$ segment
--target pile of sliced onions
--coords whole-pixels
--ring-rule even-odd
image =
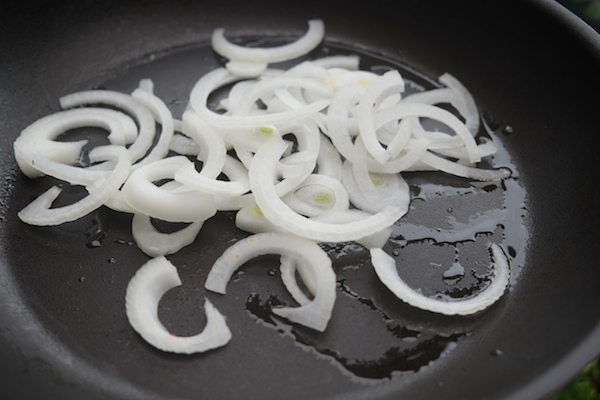
[[[145,79],[131,95],[103,89],[71,94],[59,99],[63,110],[36,121],[22,132],[14,144],[15,157],[23,173],[32,178],[48,175],[86,188],[90,195],[67,207],[51,208],[62,189],[53,186],[18,214],[27,224],[49,226],[75,220],[102,206],[132,214],[132,236],[142,251],[152,257],[131,279],[126,294],[126,311],[131,325],[144,339],[161,350],[184,353],[200,352],[224,345],[232,338],[223,316],[206,300],[207,325],[201,334],[184,338],[171,335],[157,318],[158,301],[167,290],[181,284],[176,268],[165,257],[193,243],[204,222],[220,211],[237,211],[236,226],[254,234],[235,243],[214,263],[205,284],[206,289],[223,295],[233,272],[251,258],[268,253],[281,255],[281,281],[300,306],[273,309],[275,315],[322,332],[327,327],[335,300],[335,276],[329,258],[318,242],[356,241],[370,249],[375,270],[383,283],[402,300],[416,307],[445,314],[472,314],[489,306],[503,294],[508,283],[509,267],[503,252],[496,243],[491,245],[496,270],[488,289],[465,301],[449,302],[424,297],[406,285],[398,275],[395,260],[382,250],[393,226],[408,210],[411,195],[401,172],[433,169],[476,180],[500,180],[511,176],[508,169],[478,169],[476,163],[496,150],[491,142],[478,144],[479,115],[472,96],[458,80],[446,73],[439,78],[446,87],[404,96],[405,80],[396,69],[381,75],[360,69],[358,56],[337,56],[302,62],[287,70],[269,68],[269,64],[296,59],[317,47],[324,39],[324,23],[312,19],[304,36],[292,43],[272,48],[248,48],[228,42],[221,28],[213,32],[213,49],[230,61],[201,77],[191,90],[188,109],[178,121],[162,100],[153,93],[153,82]],[[79,166],[86,141],[64,142],[54,140],[67,130],[88,125],[106,129],[110,144],[89,151],[90,166]],[[208,98],[216,89],[233,84],[219,111],[208,108]],[[157,231],[151,219],[190,223],[179,231],[167,234]],[[421,122],[427,117],[447,126],[452,133],[427,130]],[[459,115],[438,106],[450,102]]]

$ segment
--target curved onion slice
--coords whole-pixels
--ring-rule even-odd
[[[342,224],[346,224],[354,221],[358,221],[368,217],[373,214],[357,209],[346,209],[348,210],[334,211],[321,214],[312,218],[313,220],[322,222]],[[392,225],[384,228],[380,231],[356,240],[356,242],[367,248],[382,247],[386,244],[393,230]]]
[[[135,169],[154,161],[161,159],[167,156],[170,144],[174,134],[174,123],[172,115],[170,111],[162,100],[156,96],[150,91],[139,88],[133,92],[131,96],[151,111],[155,120],[161,125],[161,132],[158,141],[147,155],[140,161],[136,163],[133,167]]]
[[[214,264],[210,271],[205,284],[206,289],[225,295],[227,284],[235,270],[252,258],[267,254],[279,254],[288,256],[307,266],[311,267],[316,278],[317,284],[313,300],[309,303],[296,308],[285,307],[273,309],[273,313],[284,318],[322,332],[326,327],[331,315],[335,299],[335,293],[336,281],[329,257],[316,243],[290,234],[269,232],[257,234],[240,240],[226,250]]]
[[[80,159],[83,146],[87,143],[87,139],[74,142],[61,142],[52,140],[69,130],[84,127],[99,127],[105,129],[109,132],[108,139],[111,144],[120,145],[125,145],[131,136],[137,134],[137,128],[133,120],[128,116],[118,111],[107,109],[91,108],[67,110],[54,113],[39,119],[23,130],[16,141],[26,143],[33,149],[41,153],[48,158],[62,164],[73,164]],[[40,176],[40,171],[27,163],[27,158],[23,159],[17,153],[16,160],[23,173],[32,178]]]
[[[179,337],[169,333],[158,318],[158,309],[159,301],[166,292],[172,288],[182,284],[176,268],[163,255],[149,261],[140,268],[129,282],[126,293],[126,314],[131,325],[142,337],[147,342],[158,349],[169,352],[189,354],[203,352],[223,346],[229,342],[232,336],[224,318],[208,299],[205,300],[204,306],[207,322],[202,332],[196,335],[187,337]]]
[[[173,254],[194,241],[203,225],[203,221],[196,221],[191,223],[182,229],[172,233],[163,233],[157,230],[152,223],[150,216],[135,213],[132,222],[132,232],[133,238],[139,248],[146,254],[152,257]]]
[[[312,269],[300,264],[293,258],[286,256],[280,256],[280,270],[282,282],[292,297],[301,305],[307,305],[312,301],[299,286],[296,277],[296,273],[297,271],[311,295],[317,290],[317,282],[315,277],[312,273]]]
[[[213,197],[205,193],[194,191],[167,191],[152,183],[163,179],[172,179],[177,170],[191,163],[185,156],[175,156],[147,164],[132,172],[129,178],[121,190],[124,199],[131,207],[140,212],[155,218],[170,222],[182,222],[203,221],[213,216],[217,212]]]
[[[379,212],[389,206],[393,206],[405,209],[407,212],[410,201],[410,191],[408,185],[404,179],[400,174],[377,174],[373,173],[369,174],[369,178],[372,183],[372,189],[368,190],[361,190],[354,177],[354,173],[351,162],[345,161],[343,168],[342,181],[347,190],[349,198],[353,205],[360,209],[373,213]]]
[[[280,140],[275,139],[264,144],[257,152],[249,172],[250,183],[257,204],[268,219],[277,226],[287,231],[309,239],[325,242],[336,242],[357,240],[377,232],[391,225],[406,213],[405,209],[398,207],[387,207],[380,212],[365,219],[344,224],[335,224],[323,223],[303,217],[292,210],[279,198],[272,179],[273,168],[287,145]]]
[[[253,204],[242,207],[236,214],[235,223],[238,228],[251,233],[276,232],[286,232],[273,224],[264,216],[264,215],[260,209],[256,204]]]
[[[494,276],[488,287],[473,297],[464,300],[450,301],[445,301],[427,297],[411,288],[400,278],[396,269],[396,260],[379,248],[370,249],[372,263],[379,278],[399,299],[415,307],[434,312],[449,315],[468,315],[481,311],[495,302],[503,295],[509,282],[510,269],[506,256],[498,244],[490,244],[494,266]]]
[[[82,168],[57,162],[46,156],[34,147],[30,146],[28,142],[16,140],[13,146],[16,159],[21,161],[22,165],[27,165],[29,169],[36,171],[36,175],[48,175],[75,185],[88,185],[105,178],[109,175],[111,171],[99,170],[92,168]],[[46,160],[40,162],[39,157],[42,157]]]
[[[315,174],[311,174],[294,190],[285,195],[282,199],[291,209],[298,213],[309,217],[319,215],[324,213],[349,209],[349,198],[347,190],[341,182],[325,175]]]
[[[376,111],[380,108],[380,103],[393,94],[397,94],[404,91],[404,82],[397,70],[391,70],[374,80],[367,88],[365,92],[360,99],[357,110],[357,118],[361,135],[363,139],[365,146],[371,156],[380,163],[384,163],[391,155],[381,145],[377,138],[375,123]]]
[[[131,160],[128,152],[124,147],[109,145],[97,147],[88,153],[91,161],[99,161],[116,159],[117,163],[113,171],[95,190],[79,201],[67,206],[56,208],[50,208],[52,203],[59,195],[62,189],[54,187],[44,193],[18,213],[19,218],[26,223],[33,225],[56,225],[75,220],[84,216],[98,208],[114,194],[128,177],[131,166]],[[46,165],[50,166],[56,163],[38,154],[33,155],[32,163],[43,171]]]
[[[139,125],[139,129],[137,137],[133,143],[128,149],[131,156],[132,164],[140,159],[145,155],[152,145],[155,134],[155,121],[151,111],[130,96],[119,92],[108,90],[89,90],[70,94],[60,98],[61,107],[65,109],[80,106],[94,104],[104,104],[119,108],[133,115]]]
[[[285,45],[268,48],[253,48],[241,46],[231,43],[225,38],[224,29],[220,28],[213,31],[211,42],[213,49],[219,54],[230,59],[233,65],[227,65],[236,71],[240,71],[240,67],[239,63],[250,66],[256,66],[250,71],[241,71],[247,75],[257,75],[264,71],[269,63],[281,62],[293,59],[302,56],[315,48],[324,39],[324,23],[320,20],[310,20],[308,23],[308,30],[305,35],[294,42]]]
[[[496,169],[484,169],[466,166],[457,163],[438,156],[430,152],[426,152],[421,158],[421,161],[437,170],[449,173],[457,176],[474,179],[482,181],[495,181],[509,178],[512,174],[512,172],[509,168],[503,167]]]

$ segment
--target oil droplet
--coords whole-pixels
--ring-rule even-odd
[[[103,244],[99,241],[101,240],[92,240],[90,241],[86,241],[86,246],[89,248],[97,248],[101,246]]]
[[[503,133],[507,135],[508,135],[514,132],[512,126],[507,125],[503,127],[502,132]]]
[[[270,270],[266,273],[270,276],[275,276],[277,272],[275,269],[272,269]]]
[[[397,250],[393,250],[392,253],[392,255],[397,257],[398,255],[399,257],[399,251]]]
[[[236,275],[234,277],[233,281],[236,282],[240,281],[243,276],[244,276],[244,271],[237,271]]]
[[[498,349],[495,349],[491,351],[490,354],[495,357],[499,357],[503,355],[504,354],[502,350]]]

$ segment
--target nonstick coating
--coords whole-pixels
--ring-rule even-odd
[[[600,247],[597,242],[599,203],[597,152],[593,145],[598,133],[597,97],[600,90],[600,39],[594,31],[553,1],[372,1],[368,2],[266,1],[156,1],[0,2],[0,13],[0,239],[0,398],[7,398],[146,398],[321,398],[366,399],[375,398],[538,399],[565,383],[588,361],[600,354]],[[222,61],[205,47],[214,28],[224,27],[232,38],[298,38],[310,18],[322,18],[326,23],[328,47],[332,49],[350,49],[404,66],[426,81],[449,71],[472,91],[491,134],[497,134],[512,162],[526,196],[523,203],[526,217],[514,215],[527,234],[517,239],[523,260],[505,298],[484,313],[461,319],[441,317],[398,304],[398,316],[432,337],[426,350],[403,359],[407,366],[394,378],[361,379],[331,367],[330,355],[312,352],[307,344],[301,352],[290,335],[318,341],[311,332],[301,329],[279,332],[261,311],[275,300],[259,286],[272,278],[272,259],[266,258],[248,266],[242,281],[258,280],[238,292],[240,299],[221,303],[234,326],[234,340],[225,349],[189,357],[161,353],[146,345],[131,329],[124,314],[124,290],[131,275],[148,257],[130,247],[127,217],[103,210],[77,222],[50,229],[28,227],[16,219],[16,213],[42,188],[22,176],[13,162],[12,143],[23,128],[38,118],[58,110],[57,98],[70,92],[102,86],[129,91],[138,73],[155,71],[159,81],[171,72],[160,68],[161,59],[185,69],[187,56],[199,75]],[[202,282],[206,271],[194,272],[192,258],[215,259],[237,233],[231,227],[230,214],[222,214],[213,221],[202,239],[208,244],[186,257],[173,257],[187,277]],[[202,327],[202,313],[197,304],[205,294],[200,283],[173,294],[169,301],[181,308],[182,316],[163,316],[179,334],[193,334]],[[360,299],[361,307],[340,300],[348,325],[344,331],[350,343],[365,343],[366,352],[376,348],[379,338],[366,327],[352,326],[352,314],[375,301],[393,302],[383,289]],[[428,353],[434,347],[440,350],[427,367]],[[86,247],[96,238],[104,243],[96,249]],[[447,177],[456,189],[465,184]],[[355,266],[369,261],[352,259]],[[188,69],[181,76],[193,76]]]

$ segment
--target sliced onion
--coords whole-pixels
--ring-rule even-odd
[[[324,39],[324,23],[320,20],[310,20],[308,23],[308,30],[304,36],[294,42],[285,45],[268,48],[253,48],[241,46],[231,43],[225,38],[224,29],[220,28],[213,31],[211,43],[213,48],[217,53],[234,61],[260,65],[264,64],[266,69],[266,64],[287,61],[298,57],[307,53],[316,47]]]
[[[304,265],[300,265],[295,259],[287,256],[281,256],[280,261],[280,270],[282,282],[292,297],[302,306],[309,304],[311,300],[299,286],[296,277],[296,272],[298,272],[309,291],[312,297],[314,292],[317,290],[317,284],[316,277],[312,275],[313,270],[311,268]]]
[[[396,260],[380,248],[374,248],[370,249],[372,263],[379,278],[399,299],[415,307],[428,311],[450,315],[469,315],[483,310],[498,300],[504,293],[509,282],[510,269],[506,256],[501,248],[496,244],[492,244],[490,247],[494,264],[494,276],[487,288],[473,297],[466,299],[454,301],[445,301],[427,297],[410,287],[400,278],[396,269]]]
[[[60,194],[61,190],[55,187],[46,192],[31,203],[18,213],[19,218],[24,222],[33,225],[57,225],[78,219],[97,209],[117,191],[129,175],[131,167],[131,160],[128,152],[124,147],[110,145],[97,147],[89,153],[90,161],[100,161],[114,159],[118,160],[114,170],[96,190],[74,204],[58,208],[50,208],[51,204]],[[38,154],[33,155],[32,163],[43,171],[45,166],[52,166],[55,162]]]
[[[286,146],[282,141],[275,139],[264,144],[256,154],[249,174],[251,187],[254,194],[256,202],[268,219],[277,226],[287,231],[309,239],[326,242],[333,242],[357,240],[377,232],[391,225],[405,214],[406,210],[398,207],[388,207],[379,213],[359,221],[351,222],[347,224],[328,224],[308,219],[296,213],[287,206],[279,197],[272,180],[272,172],[276,163]]]
[[[182,284],[176,268],[163,255],[149,261],[140,268],[129,282],[126,294],[126,313],[131,325],[146,342],[163,351],[187,354],[203,352],[223,346],[229,342],[232,336],[224,318],[207,298],[205,299],[204,308],[206,315],[206,324],[202,332],[196,335],[185,337],[175,336],[167,330],[158,318],[158,308],[160,300],[167,291]]]
[[[346,210],[334,211],[321,214],[311,218],[316,221],[337,224],[347,224],[351,222],[362,220],[372,215],[368,212],[357,209],[348,209]],[[379,231],[372,234],[356,240],[356,242],[367,248],[382,247],[386,244],[393,230],[393,226],[388,226]]]
[[[235,221],[236,227],[250,233],[277,232],[285,232],[285,231],[277,227],[266,218],[259,207],[255,204],[251,204],[241,208],[236,214]]]
[[[282,201],[288,205],[291,209],[300,214],[311,217],[327,212],[332,212],[349,209],[349,197],[346,189],[341,182],[325,175],[315,174],[311,174],[294,190],[282,197]]]
[[[174,133],[174,123],[172,115],[170,111],[162,100],[153,94],[147,86],[146,90],[139,88],[132,93],[132,97],[151,111],[154,118],[161,126],[161,132],[158,141],[144,159],[136,163],[133,168],[135,169],[154,161],[161,159],[167,156]]]
[[[74,142],[61,142],[53,140],[70,129],[88,127],[99,127],[105,129],[109,132],[108,138],[111,144],[120,145],[125,145],[132,134],[137,136],[137,127],[130,117],[120,112],[114,110],[98,108],[87,108],[62,111],[41,118],[23,130],[17,140],[24,142],[34,150],[39,152],[48,158],[58,163],[70,165],[80,160],[83,146],[87,143],[87,139]],[[40,171],[27,163],[28,156],[24,158],[17,154],[16,159],[19,166],[23,173],[32,178],[40,176]]]
[[[196,221],[191,223],[182,229],[172,233],[163,233],[157,230],[152,223],[150,217],[144,214],[134,214],[132,222],[132,232],[133,238],[139,248],[146,254],[152,257],[174,254],[184,247],[192,243],[195,239],[203,225],[203,221]]]
[[[155,134],[155,121],[151,111],[130,96],[119,92],[107,90],[92,90],[73,93],[60,98],[60,105],[65,109],[79,106],[97,104],[104,104],[119,108],[133,115],[139,126],[138,136],[133,143],[128,149],[133,164],[145,155],[152,145]]]
[[[379,107],[381,102],[391,95],[404,92],[404,82],[397,70],[392,70],[377,78],[366,90],[360,99],[357,110],[357,119],[359,124],[359,128],[366,148],[371,156],[380,163],[384,163],[391,156],[381,145],[377,138],[376,131],[375,121],[376,111]]]
[[[180,192],[176,193],[162,189],[152,182],[164,179],[172,179],[177,170],[191,163],[185,156],[176,156],[146,164],[133,172],[121,190],[123,197],[128,204],[138,212],[169,222],[182,222],[203,221],[213,216],[217,212],[213,196],[200,192],[194,191]]]
[[[325,329],[331,316],[335,299],[336,281],[329,257],[317,244],[309,240],[288,234],[271,232],[253,235],[240,240],[226,250],[213,265],[205,282],[205,288],[217,293],[225,294],[227,284],[235,270],[252,258],[267,254],[279,254],[288,256],[312,268],[317,281],[317,286],[312,302],[298,307],[285,307],[273,309],[273,313],[290,321],[321,331]]]
[[[437,170],[449,173],[457,176],[484,181],[495,181],[509,178],[512,174],[511,170],[505,167],[503,167],[496,169],[484,169],[465,166],[438,156],[430,152],[426,152],[421,158],[421,161]]]
[[[372,183],[372,189],[368,190],[362,190],[357,183],[354,176],[354,171],[350,162],[345,161],[343,170],[342,181],[347,190],[351,202],[358,208],[371,213],[377,213],[382,211],[388,207],[396,207],[408,211],[408,207],[410,202],[410,191],[408,185],[404,179],[400,174],[377,174],[373,173],[369,174],[369,178]]]

